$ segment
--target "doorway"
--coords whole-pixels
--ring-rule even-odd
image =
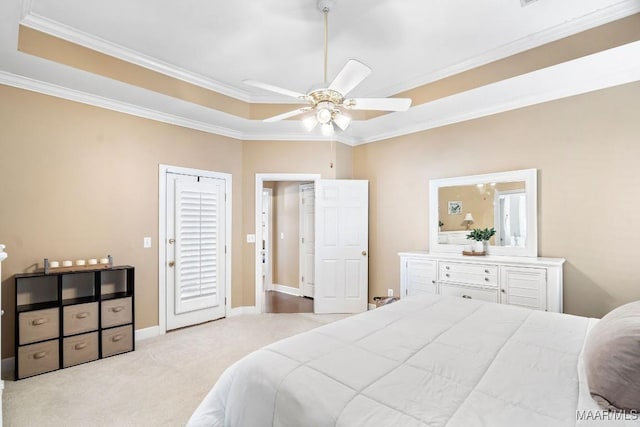
[[[264,195],[265,188],[273,187],[272,183],[295,184],[297,188],[301,182],[314,183],[320,179],[320,174],[277,174],[256,174],[255,199],[255,220],[256,242],[263,242],[263,228],[262,224],[263,214],[262,202]],[[255,273],[255,297],[257,312],[262,313],[266,311],[267,291],[263,277],[262,244],[255,244],[255,258],[256,262]],[[291,286],[286,283],[278,283],[279,279],[272,269],[273,290],[278,290],[282,293],[290,293],[292,298],[300,298],[299,283],[299,273],[295,274],[295,279],[289,282]],[[270,236],[272,244],[271,265],[275,269],[275,260],[274,253],[278,251],[276,243],[287,239],[295,232],[288,229],[278,231],[272,224]],[[298,237],[296,236],[295,244],[296,248],[293,257],[289,262],[299,268],[299,260]],[[277,215],[278,206],[274,201],[276,193],[273,189],[273,196],[271,206],[273,223]],[[300,232],[296,229],[295,236]],[[279,295],[269,295],[277,297]]]
[[[263,312],[274,313],[313,312],[313,296],[314,228],[313,217],[314,213],[313,182],[305,181],[264,181],[263,196],[261,203],[262,221],[261,258],[265,306]]]
[[[368,180],[359,180],[321,179],[319,174],[256,174],[255,197],[255,224],[256,236],[246,236],[256,242],[262,242],[262,196],[265,181],[306,181],[313,182],[315,195],[314,202],[314,262],[313,266],[314,306],[314,313],[357,313],[367,310],[368,296]],[[262,245],[255,244],[255,306],[258,313],[265,312],[265,291],[262,278],[262,260],[261,251]]]

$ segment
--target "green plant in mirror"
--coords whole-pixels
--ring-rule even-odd
[[[496,230],[492,227],[493,228],[487,228],[483,229],[477,228],[472,230],[466,237],[467,239],[481,242],[482,241],[488,241],[491,237],[495,235]]]

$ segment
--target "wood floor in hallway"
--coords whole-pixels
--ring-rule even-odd
[[[270,313],[313,313],[313,299],[309,298],[290,295],[281,292],[273,291],[265,291],[265,312]]]

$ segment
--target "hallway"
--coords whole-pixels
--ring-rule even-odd
[[[265,291],[265,313],[313,313],[313,299],[304,297],[295,296],[275,291]]]

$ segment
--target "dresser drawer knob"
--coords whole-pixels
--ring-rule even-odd
[[[487,277],[486,276],[484,280],[487,282],[488,282],[491,280]]]
[[[445,266],[446,270],[450,270],[450,266],[446,266],[446,268]]]
[[[74,346],[75,350],[81,350],[87,347],[87,343],[86,343],[82,342],[84,343],[79,343]]]
[[[116,313],[121,311],[125,308],[122,306],[118,306],[111,308],[111,311],[116,312]]]
[[[81,319],[83,319],[89,317],[90,312],[81,312],[76,315],[76,318]]]
[[[488,269],[486,269],[483,271],[487,274],[489,274],[490,273]]]
[[[468,299],[472,299],[472,297],[468,295],[462,295],[462,298]]]
[[[434,280],[432,280],[431,283],[434,284],[437,282]]]
[[[120,341],[123,337],[122,333],[117,335],[113,336],[111,340],[113,341],[111,342],[116,342]]]
[[[38,326],[46,323],[46,319],[42,318],[38,318],[40,319],[35,319],[32,321],[32,325],[34,326]]]
[[[47,353],[46,351],[40,351],[42,352],[38,352],[33,355],[33,358],[37,360],[46,357]]]
[[[446,277],[450,277],[450,274],[446,273],[445,275]]]
[[[505,289],[501,289],[502,294],[503,293],[506,293],[506,290]]]

